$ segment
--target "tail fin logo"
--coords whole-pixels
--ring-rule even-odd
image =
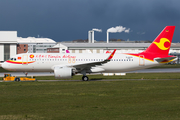
[[[162,50],[166,50],[170,48],[170,41],[166,38],[161,38],[159,43],[157,42],[152,42],[157,45],[158,48]],[[168,42],[169,43],[167,47],[167,44],[165,47],[165,43]]]

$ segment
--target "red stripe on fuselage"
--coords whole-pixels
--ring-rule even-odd
[[[9,60],[6,61],[6,62],[14,64],[27,64],[34,63],[36,61],[26,62],[21,62]]]

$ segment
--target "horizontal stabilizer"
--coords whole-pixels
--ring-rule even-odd
[[[154,58],[154,61],[156,61],[160,63],[168,63],[177,59],[177,57],[176,56],[172,56],[172,57],[158,58]]]

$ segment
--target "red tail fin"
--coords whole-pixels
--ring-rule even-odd
[[[175,28],[175,26],[166,26],[163,30],[156,38],[153,42],[143,53],[152,53],[159,54],[168,55],[171,44],[171,43],[173,36]]]

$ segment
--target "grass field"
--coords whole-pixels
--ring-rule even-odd
[[[87,82],[80,81],[78,82],[10,82],[0,82],[0,120],[41,120],[60,120],[58,119],[67,120],[112,120],[176,120],[180,120],[180,93],[180,73],[130,73],[125,76],[113,76],[91,75],[89,77],[91,81]],[[55,76],[47,76],[45,77],[36,77],[37,80],[43,79],[44,80],[53,80]],[[104,79],[123,79],[119,81],[98,81]],[[77,75],[70,80],[80,80],[82,76]],[[139,80],[125,80],[127,79],[141,79]],[[166,66],[167,68],[170,66]]]
[[[176,120],[180,118],[180,81],[178,80],[124,80],[122,81],[110,81],[72,82],[6,82],[0,83],[0,119],[12,119],[16,120],[23,119],[32,120],[47,119],[51,119],[55,120],[58,119],[73,120],[71,119],[80,120],[111,120],[120,120],[118,119],[127,120],[146,120],[155,120],[153,119],[162,120]]]

